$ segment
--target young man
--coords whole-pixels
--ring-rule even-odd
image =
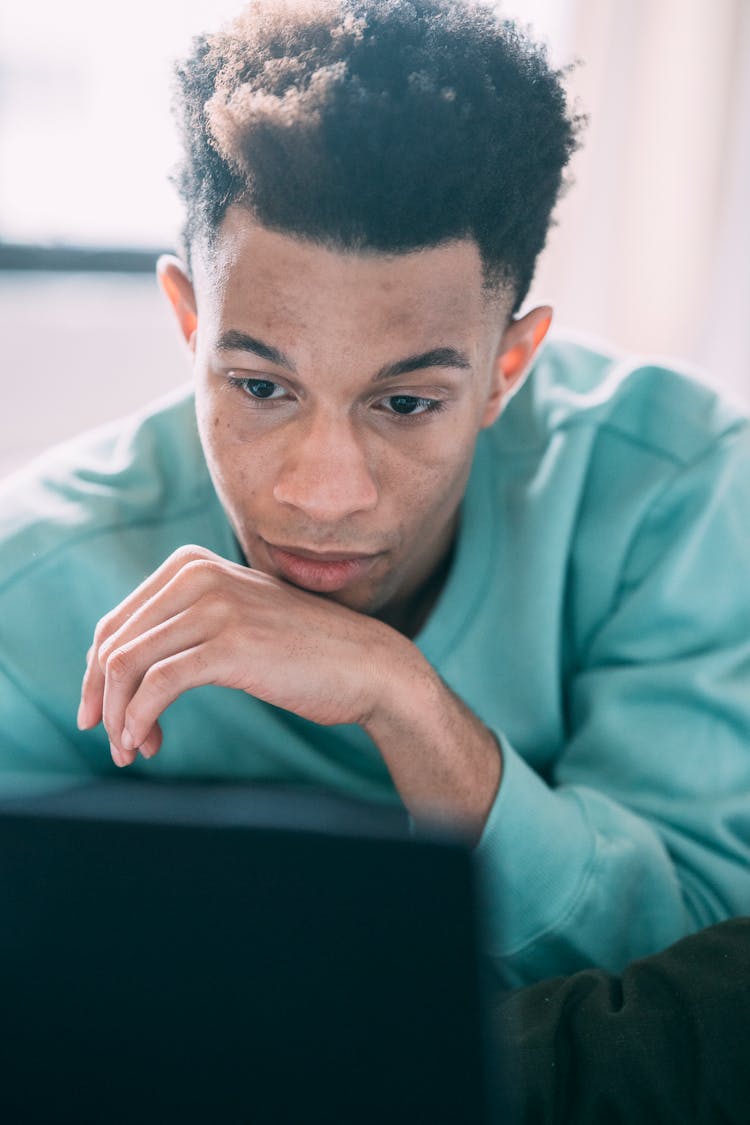
[[[114,763],[151,777],[238,778],[312,784],[455,821],[475,840],[485,879],[488,951],[508,981],[520,982],[596,964],[613,971],[703,925],[742,911],[750,901],[750,584],[750,434],[747,421],[707,390],[665,368],[621,361],[572,343],[539,347],[552,317],[547,306],[520,313],[579,126],[544,55],[486,9],[448,0],[281,5],[257,2],[221,34],[198,40],[178,74],[185,157],[177,180],[187,211],[182,259],[162,258],[158,275],[189,349],[195,388],[53,455],[5,487],[0,592],[0,758],[5,792],[101,774]],[[89,650],[76,726],[81,663]]]

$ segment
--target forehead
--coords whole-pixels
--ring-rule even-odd
[[[422,341],[427,348],[439,340],[476,338],[491,320],[497,322],[497,301],[489,302],[483,287],[481,257],[473,239],[456,240],[422,250],[397,254],[333,249],[259,226],[243,207],[229,207],[210,254],[199,247],[195,256],[194,277],[199,315],[208,314],[216,333],[232,328],[251,328],[299,337],[300,341],[333,331],[342,339],[355,333],[359,340],[404,338],[416,347]]]

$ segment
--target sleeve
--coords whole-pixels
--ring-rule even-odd
[[[53,714],[45,708],[42,702],[32,699],[8,670],[0,664],[0,799],[34,795],[62,789],[95,776],[91,758],[71,740]]]
[[[632,535],[609,611],[585,639],[565,689],[568,735],[550,778],[539,777],[498,731],[505,764],[501,785],[477,849],[486,904],[487,946],[510,984],[520,984],[593,965],[616,972],[629,962],[663,948],[696,929],[750,910],[750,443],[746,427],[728,433],[693,463],[675,470]]]
[[[712,927],[682,940],[661,953],[631,964],[619,978],[594,969],[530,986],[496,1000],[491,1012],[492,1042],[496,1068],[501,1074],[507,1124],[567,1122],[571,1125],[591,1125],[604,1121],[636,1125],[646,1122],[689,1122],[700,1125],[721,1121],[728,1125],[746,1125],[750,1103],[750,1068],[747,1064],[747,1028],[750,1023],[750,917]]]

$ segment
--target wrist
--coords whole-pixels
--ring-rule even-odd
[[[413,723],[417,714],[429,708],[430,700],[443,684],[437,673],[414,643],[409,639],[389,626],[378,622],[382,630],[376,639],[370,652],[371,660],[369,707],[360,724],[374,742],[391,734],[393,728],[400,730]]]
[[[380,750],[402,799],[412,815],[448,820],[461,824],[474,839],[478,839],[497,793],[502,771],[501,749],[495,736],[447,685],[414,644],[397,633],[379,660],[378,685],[371,710],[361,724]]]

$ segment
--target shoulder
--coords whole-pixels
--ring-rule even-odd
[[[37,568],[52,564],[84,542],[96,543],[106,551],[106,541],[122,535],[125,529],[165,523],[205,504],[212,489],[196,429],[192,389],[185,387],[133,414],[52,448],[27,466],[0,481],[0,597]]]
[[[703,456],[726,435],[750,429],[747,408],[710,387],[701,372],[679,361],[658,357],[621,354],[610,348],[567,334],[550,340],[502,418],[504,430],[501,441],[517,448],[546,446],[554,435],[582,436],[590,447],[593,443],[632,449],[675,465],[686,465]]]

